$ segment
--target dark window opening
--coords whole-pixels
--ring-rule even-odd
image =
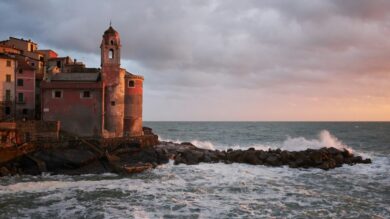
[[[30,51],[33,52],[34,51],[34,47],[33,44],[30,44]]]
[[[114,41],[112,39],[111,41],[111,45],[114,45]]]
[[[62,91],[57,91],[59,90],[55,91],[54,92],[54,98],[62,98]]]
[[[27,131],[24,135],[24,139],[26,143],[27,142],[31,141],[31,134],[28,132]]]
[[[31,66],[35,66],[35,63],[33,62],[31,62]]]
[[[129,80],[128,85],[128,87],[135,87],[135,81],[133,80]]]
[[[40,57],[40,61],[44,61],[44,57]]]
[[[11,108],[9,107],[5,107],[5,113],[6,115],[10,115],[11,113]]]
[[[22,112],[23,115],[27,115],[28,113],[28,109],[23,109]]]
[[[6,90],[6,101],[11,101],[11,91],[10,90]]]
[[[61,61],[57,61],[56,65],[59,69],[61,66]]]
[[[19,69],[19,73],[23,73],[23,69]]]
[[[18,101],[19,103],[23,103],[24,101],[24,94],[22,93],[18,93]]]
[[[11,82],[11,76],[12,75],[8,74],[6,76],[6,82]]]
[[[12,66],[11,65],[11,61],[9,60],[7,60],[6,65],[8,67]]]
[[[111,106],[115,106],[116,102],[115,104],[115,101],[111,101]]]
[[[91,95],[90,91],[83,91],[82,96],[84,98],[90,98],[91,96]]]
[[[18,79],[17,82],[17,86],[23,86],[24,84],[24,83],[23,79]]]
[[[109,59],[113,59],[114,57],[114,51],[115,50],[111,49],[109,51]]]

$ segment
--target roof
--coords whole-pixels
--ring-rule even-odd
[[[83,82],[95,82],[99,80],[100,76],[100,74],[98,73],[59,73],[54,75],[53,75],[50,80],[53,81],[69,81],[78,82],[76,81]]]
[[[140,79],[144,80],[144,77],[139,75],[136,75],[132,73],[126,71],[125,77],[129,78],[133,78]]]
[[[55,60],[59,60],[70,59],[72,59],[68,56],[64,57],[60,57],[50,58],[48,60],[50,61]]]
[[[18,69],[29,70],[35,70],[37,69],[28,64],[26,60],[24,59],[18,59]]]
[[[27,39],[13,37],[9,37],[9,40],[13,39],[16,40],[27,42],[31,43],[35,45],[36,45],[38,44],[32,41],[30,40],[32,39],[25,40]]]
[[[119,33],[110,25],[110,26],[104,33],[104,35],[109,34],[114,34],[114,35]]]
[[[0,53],[0,58],[11,59],[16,59],[15,56],[2,53]]]

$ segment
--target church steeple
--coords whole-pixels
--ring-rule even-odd
[[[103,37],[101,44],[101,67],[108,66],[115,66],[119,67],[120,65],[120,47],[121,49],[120,38],[119,34],[111,25],[111,21],[108,29],[104,32]]]

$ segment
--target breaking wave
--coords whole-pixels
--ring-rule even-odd
[[[221,144],[209,141],[194,140],[188,141],[196,146],[200,148],[212,150],[220,149],[221,150],[225,150],[230,148],[235,149],[246,149],[251,147],[260,150],[276,149],[279,148],[283,150],[293,151],[297,151],[309,149],[319,149],[323,147],[333,147],[341,150],[346,149],[352,153],[353,149],[344,143],[332,134],[327,130],[322,130],[315,139],[308,139],[304,137],[292,137],[288,136],[283,142],[275,144],[275,143],[256,144],[240,145],[221,145]],[[180,143],[185,141],[177,140],[171,140],[173,139],[159,137],[159,140],[164,141],[176,143]]]

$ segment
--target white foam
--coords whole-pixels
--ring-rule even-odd
[[[323,130],[318,134],[318,138],[314,139],[308,139],[304,137],[289,137],[280,144],[260,144],[238,145],[219,145],[214,143],[210,141],[202,141],[196,139],[189,141],[194,145],[200,148],[212,150],[219,149],[225,150],[231,148],[235,150],[242,149],[253,148],[257,150],[264,150],[275,149],[280,148],[284,150],[295,151],[310,149],[319,149],[325,147],[333,147],[341,150],[345,149],[352,153],[353,153],[353,149],[345,144],[327,130]],[[160,137],[158,138],[162,141],[166,141],[175,143],[179,144],[184,141],[178,139],[174,140]]]
[[[196,140],[196,139],[189,142],[199,148],[211,150],[215,150],[215,147],[213,143],[209,141],[204,141]],[[164,138],[160,136],[159,135],[159,140],[161,141],[172,142],[178,144],[179,144],[185,141],[178,140],[173,140],[168,138]]]
[[[336,137],[331,134],[328,130],[322,130],[319,134],[317,139],[307,139],[303,137],[298,137],[294,138],[288,137],[282,144],[282,149],[292,151],[304,150],[309,148],[314,149],[318,149],[324,147],[333,147],[341,150],[344,149],[348,150],[352,153],[353,152],[352,148],[349,147],[343,143]]]

